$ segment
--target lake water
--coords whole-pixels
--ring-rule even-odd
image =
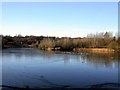
[[[67,53],[67,54],[63,52],[49,52],[41,51],[36,49],[28,48],[17,48],[15,49],[7,49],[3,50],[2,55],[2,70],[3,68],[2,75],[2,84],[5,85],[11,86],[24,87],[29,86],[30,88],[53,87],[65,86],[68,87],[81,87],[83,88],[88,87],[92,85],[108,83],[118,83],[118,59],[117,55],[111,54],[100,54],[80,53],[82,54]]]

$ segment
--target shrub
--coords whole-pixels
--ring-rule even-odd
[[[112,41],[108,46],[110,48],[114,49],[118,49],[118,43],[116,41]]]
[[[49,38],[44,38],[40,43],[38,46],[38,48],[42,49],[53,48],[55,47],[55,43],[54,40],[53,40]]]

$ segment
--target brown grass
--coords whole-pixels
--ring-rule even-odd
[[[74,48],[73,51],[82,52],[89,52],[102,53],[108,53],[115,52],[115,50],[114,49],[106,48]]]

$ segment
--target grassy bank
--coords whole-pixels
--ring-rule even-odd
[[[73,51],[78,52],[86,52],[99,53],[112,53],[117,52],[113,49],[107,48],[74,48]]]
[[[45,48],[47,49],[43,49],[41,50],[50,51],[68,51],[80,53],[82,52],[86,53],[84,52],[97,53],[113,53],[118,52],[114,49],[106,48],[75,48],[72,50],[63,50],[59,48]]]

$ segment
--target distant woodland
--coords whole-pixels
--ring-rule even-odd
[[[60,37],[62,38],[57,37],[53,37],[37,36],[25,36],[19,35],[11,37],[13,36],[5,36],[1,35],[0,38],[1,42],[0,43],[0,47],[1,45],[2,49],[9,48],[24,48],[22,47],[38,48],[44,50],[53,50],[68,51],[72,51],[76,49],[77,48],[107,48],[114,49],[114,50],[119,52],[120,48],[120,37],[114,36],[113,36],[111,32],[107,32],[103,33],[89,34],[88,33],[87,37],[82,37],[84,38],[78,37],[74,38],[68,37]]]

